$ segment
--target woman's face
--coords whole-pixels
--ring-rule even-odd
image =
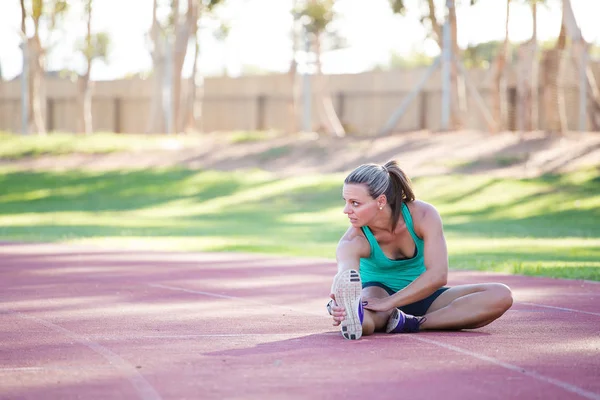
[[[366,185],[362,184],[344,184],[343,189],[343,198],[345,201],[345,206],[343,211],[348,217],[351,224],[355,227],[361,227],[367,225],[372,220],[379,210],[379,205],[376,199],[374,199],[370,196]]]

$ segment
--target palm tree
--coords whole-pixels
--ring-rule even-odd
[[[464,95],[464,83],[463,79],[460,75],[456,63],[451,63],[450,84],[453,100],[451,103],[451,120],[454,128],[460,128],[462,125],[462,114],[466,109],[466,101]],[[426,29],[428,29],[427,35],[435,40],[439,47],[443,50],[443,25],[446,21],[440,21],[437,16],[439,15],[434,0],[425,0],[418,4],[427,10],[421,17],[421,21]],[[445,3],[448,13],[448,18],[450,25],[450,39],[453,55],[459,60],[461,51],[458,45],[457,36],[457,18],[456,13],[455,0],[446,0]],[[405,0],[389,0],[392,11],[397,14],[405,15],[406,11]],[[470,4],[474,4],[477,0],[470,0]]]
[[[21,33],[24,39],[24,50],[28,57],[23,61],[28,63],[23,69],[28,71],[28,76],[24,78],[29,81],[28,106],[30,112],[28,124],[31,130],[45,136],[46,132],[44,113],[46,101],[45,84],[45,59],[51,43],[47,40],[43,42],[40,35],[40,26],[45,26],[50,37],[68,10],[67,0],[33,0],[31,4],[31,12],[27,11],[24,0],[20,0],[21,14]],[[29,36],[26,27],[26,23],[28,16],[33,20],[33,33]]]
[[[170,0],[168,17],[163,22],[158,19],[158,5],[157,0],[153,0],[153,19],[150,31],[148,36],[150,41],[150,51],[153,62],[154,91],[151,103],[151,120],[147,129],[150,132],[165,131],[169,130],[179,132],[183,130],[188,110],[182,106],[182,71],[184,62],[189,46],[190,40],[196,40],[197,27],[198,21],[202,14],[210,11],[225,0],[187,0],[187,8],[184,14],[180,14],[180,0]],[[169,72],[170,88],[168,110],[174,123],[167,122],[167,116],[160,112],[160,108],[163,92],[164,81],[167,71]],[[172,49],[169,43],[173,42]]]
[[[92,6],[93,0],[87,0],[84,6],[84,10],[86,25],[86,35],[85,40],[80,49],[86,60],[86,65],[84,73],[78,76],[78,101],[79,107],[78,132],[87,134],[91,134],[93,130],[92,119],[92,97],[93,83],[90,78],[93,61],[97,59],[106,59],[108,51],[109,38],[106,33],[100,33],[92,34],[91,26],[92,14]]]
[[[339,137],[345,136],[345,131],[334,108],[330,93],[327,88],[327,84],[326,79],[322,72],[322,67],[321,58],[323,51],[323,41],[328,27],[335,17],[335,13],[333,9],[334,0],[308,0],[297,9],[296,13],[298,18],[303,22],[305,30],[309,34],[316,58],[317,97],[318,99],[317,109],[321,122],[329,133],[332,133]]]

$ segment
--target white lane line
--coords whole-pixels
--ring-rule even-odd
[[[236,338],[266,337],[289,338],[299,338],[304,336],[297,333],[289,334],[255,333],[242,333],[240,334],[197,334],[175,335],[141,335],[137,336],[133,335],[114,336],[104,336],[100,335],[94,336],[94,340],[125,340],[148,339],[186,339],[209,338]],[[325,333],[327,332],[307,332],[307,334],[312,334]]]
[[[563,311],[578,313],[591,315],[598,316],[600,317],[600,313],[597,313],[579,310],[561,307],[551,306],[534,303],[524,302],[519,302],[521,301],[515,303],[520,304],[536,307],[552,309]]]
[[[123,377],[131,383],[138,395],[140,399],[147,400],[161,400],[161,396],[158,393],[144,377],[130,364],[118,355],[107,348],[99,344],[92,341],[88,338],[77,334],[69,330],[51,322],[29,315],[16,311],[8,310],[9,313],[14,314],[24,319],[30,319],[54,331],[65,335],[75,341],[85,346],[104,357],[109,363],[117,368],[121,372]]]
[[[172,286],[157,284],[148,284],[148,286],[152,287],[184,292],[189,293],[202,295],[206,296],[226,299],[240,301],[254,304],[264,306],[279,308],[288,311],[292,311],[300,313],[309,315],[313,315],[326,316],[325,312],[322,314],[318,314],[311,312],[304,311],[281,305],[258,301],[240,297],[232,296],[209,292],[195,290]],[[325,305],[323,308],[325,309]]]
[[[112,370],[112,367],[94,367],[82,366],[70,367],[46,366],[44,367],[4,367],[0,368],[0,373],[6,372],[41,371],[95,371],[101,371]]]
[[[534,371],[498,360],[492,357],[487,356],[463,349],[462,348],[437,341],[420,337],[416,335],[407,335],[412,339],[431,344],[468,356],[496,365],[515,372],[520,373],[542,382],[557,386],[563,389],[581,396],[593,400],[600,400],[600,394],[594,393],[563,381],[545,376]]]

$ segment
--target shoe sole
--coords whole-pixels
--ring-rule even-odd
[[[341,323],[341,332],[343,337],[350,340],[357,340],[361,338],[362,334],[362,326],[358,312],[359,303],[361,300],[362,287],[359,273],[355,270],[346,270],[336,275],[334,286],[335,290],[334,292],[337,305],[343,307],[346,311],[346,317]]]
[[[396,307],[388,319],[388,320],[386,328],[386,333],[391,333],[397,326],[400,319],[404,317],[399,311]]]

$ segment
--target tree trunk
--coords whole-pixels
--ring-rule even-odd
[[[36,29],[36,35],[27,41],[29,66],[29,108],[30,112],[29,119],[30,131],[35,132],[42,136],[47,134],[45,124],[45,120],[44,116],[46,99],[45,84],[45,78],[44,74],[45,70],[45,52],[41,45],[40,39]]]
[[[148,123],[146,129],[146,133],[155,133],[164,132],[165,128],[164,115],[162,106],[163,100],[163,83],[165,72],[165,53],[164,34],[157,20],[157,0],[153,0],[153,18],[149,36],[151,43],[151,54],[153,66],[152,73],[152,96],[150,101],[150,105]]]
[[[562,85],[562,73],[564,61],[563,55],[566,44],[566,32],[564,24],[562,24],[558,40],[555,47],[546,51],[543,58],[544,72],[542,80],[542,85],[544,89],[544,105],[546,125],[545,129],[550,132],[561,133],[565,132],[566,128],[566,115],[563,90]]]
[[[186,132],[191,132],[199,130],[197,126],[198,110],[196,105],[197,99],[197,92],[198,88],[196,82],[198,71],[199,41],[197,35],[197,25],[193,33],[192,37],[194,41],[194,59],[192,69],[192,74],[188,82],[188,92],[186,97],[186,101],[182,115],[184,115],[183,130]]]
[[[505,32],[505,36],[502,48],[498,53],[496,57],[496,66],[494,78],[494,103],[493,114],[499,130],[504,130],[507,126],[508,117],[507,108],[507,99],[506,68],[508,54],[508,36],[509,32],[508,28],[509,24],[509,20],[510,0],[506,0],[506,11]]]
[[[88,0],[86,7],[86,20],[86,51],[85,55],[87,64],[85,73],[78,77],[78,96],[79,112],[78,133],[83,133],[87,135],[92,134],[92,95],[90,77],[92,63],[91,26],[92,0]]]
[[[466,77],[460,75],[456,62],[452,62],[450,73],[450,86],[452,102],[450,108],[450,117],[452,129],[460,129],[463,125],[463,115],[467,109],[465,82]],[[431,23],[434,37],[440,49],[443,49],[443,25],[446,21],[438,22],[435,4],[434,0],[427,0],[429,14],[427,16]],[[448,15],[451,31],[451,46],[454,60],[460,60],[460,50],[457,40],[457,20],[454,0],[449,1]],[[444,3],[445,8],[448,3]]]
[[[338,137],[344,137],[346,133],[337,115],[330,95],[327,86],[326,77],[323,75],[321,65],[321,49],[320,36],[318,33],[315,37],[315,48],[317,72],[317,87],[318,109],[321,122],[329,134],[333,134]]]
[[[452,129],[460,129],[464,126],[463,115],[466,112],[467,108],[465,92],[465,81],[466,77],[460,75],[456,62],[451,62],[450,80],[451,96],[452,100],[450,109]],[[461,55],[460,49],[458,45],[457,36],[457,22],[455,0],[450,0],[451,6],[448,13],[451,31],[451,46],[454,60],[459,60]]]
[[[536,58],[537,50],[537,43],[535,39],[531,39],[519,46],[518,53],[519,61],[517,67],[517,129],[520,131],[529,131],[537,129],[537,114],[534,106],[538,100],[534,96],[538,90],[536,77],[537,62]]]
[[[173,14],[175,23],[175,38],[172,76],[173,88],[172,94],[173,110],[173,116],[175,123],[175,132],[181,132],[183,129],[183,125],[185,113],[185,107],[181,107],[182,101],[182,70],[187,53],[190,35],[197,23],[197,3],[193,0],[188,0],[188,8],[185,19],[181,24],[179,21],[178,4],[178,0],[173,0]]]
[[[600,93],[594,76],[589,64],[583,62],[583,55],[589,53],[589,45],[584,39],[580,28],[578,25],[573,12],[570,0],[563,0],[563,23],[572,44],[572,54],[573,64],[578,71],[583,68],[585,69],[586,81],[585,83],[589,99],[591,103],[588,112],[590,112],[590,121],[596,130],[600,124]]]
[[[288,118],[289,122],[288,127],[288,133],[292,133],[300,131],[299,110],[300,97],[301,93],[300,88],[300,81],[298,75],[298,65],[296,60],[296,56],[298,49],[299,39],[296,30],[298,23],[295,19],[291,28],[292,39],[292,58],[288,72],[289,83],[291,90],[291,99],[288,110]],[[296,8],[297,0],[295,0],[293,6],[294,10]]]
[[[531,6],[532,8],[533,25],[532,40],[533,48],[531,58],[531,63],[532,67],[530,97],[531,95],[531,106],[527,109],[531,111],[530,117],[531,121],[531,130],[534,131],[539,129],[539,74],[540,64],[537,58],[538,53],[537,32],[537,2],[533,1]]]
[[[79,115],[77,129],[78,133],[82,133],[86,135],[89,135],[93,133],[92,114],[92,91],[93,83],[89,79],[89,73],[79,77],[77,82],[78,88],[78,113]]]

